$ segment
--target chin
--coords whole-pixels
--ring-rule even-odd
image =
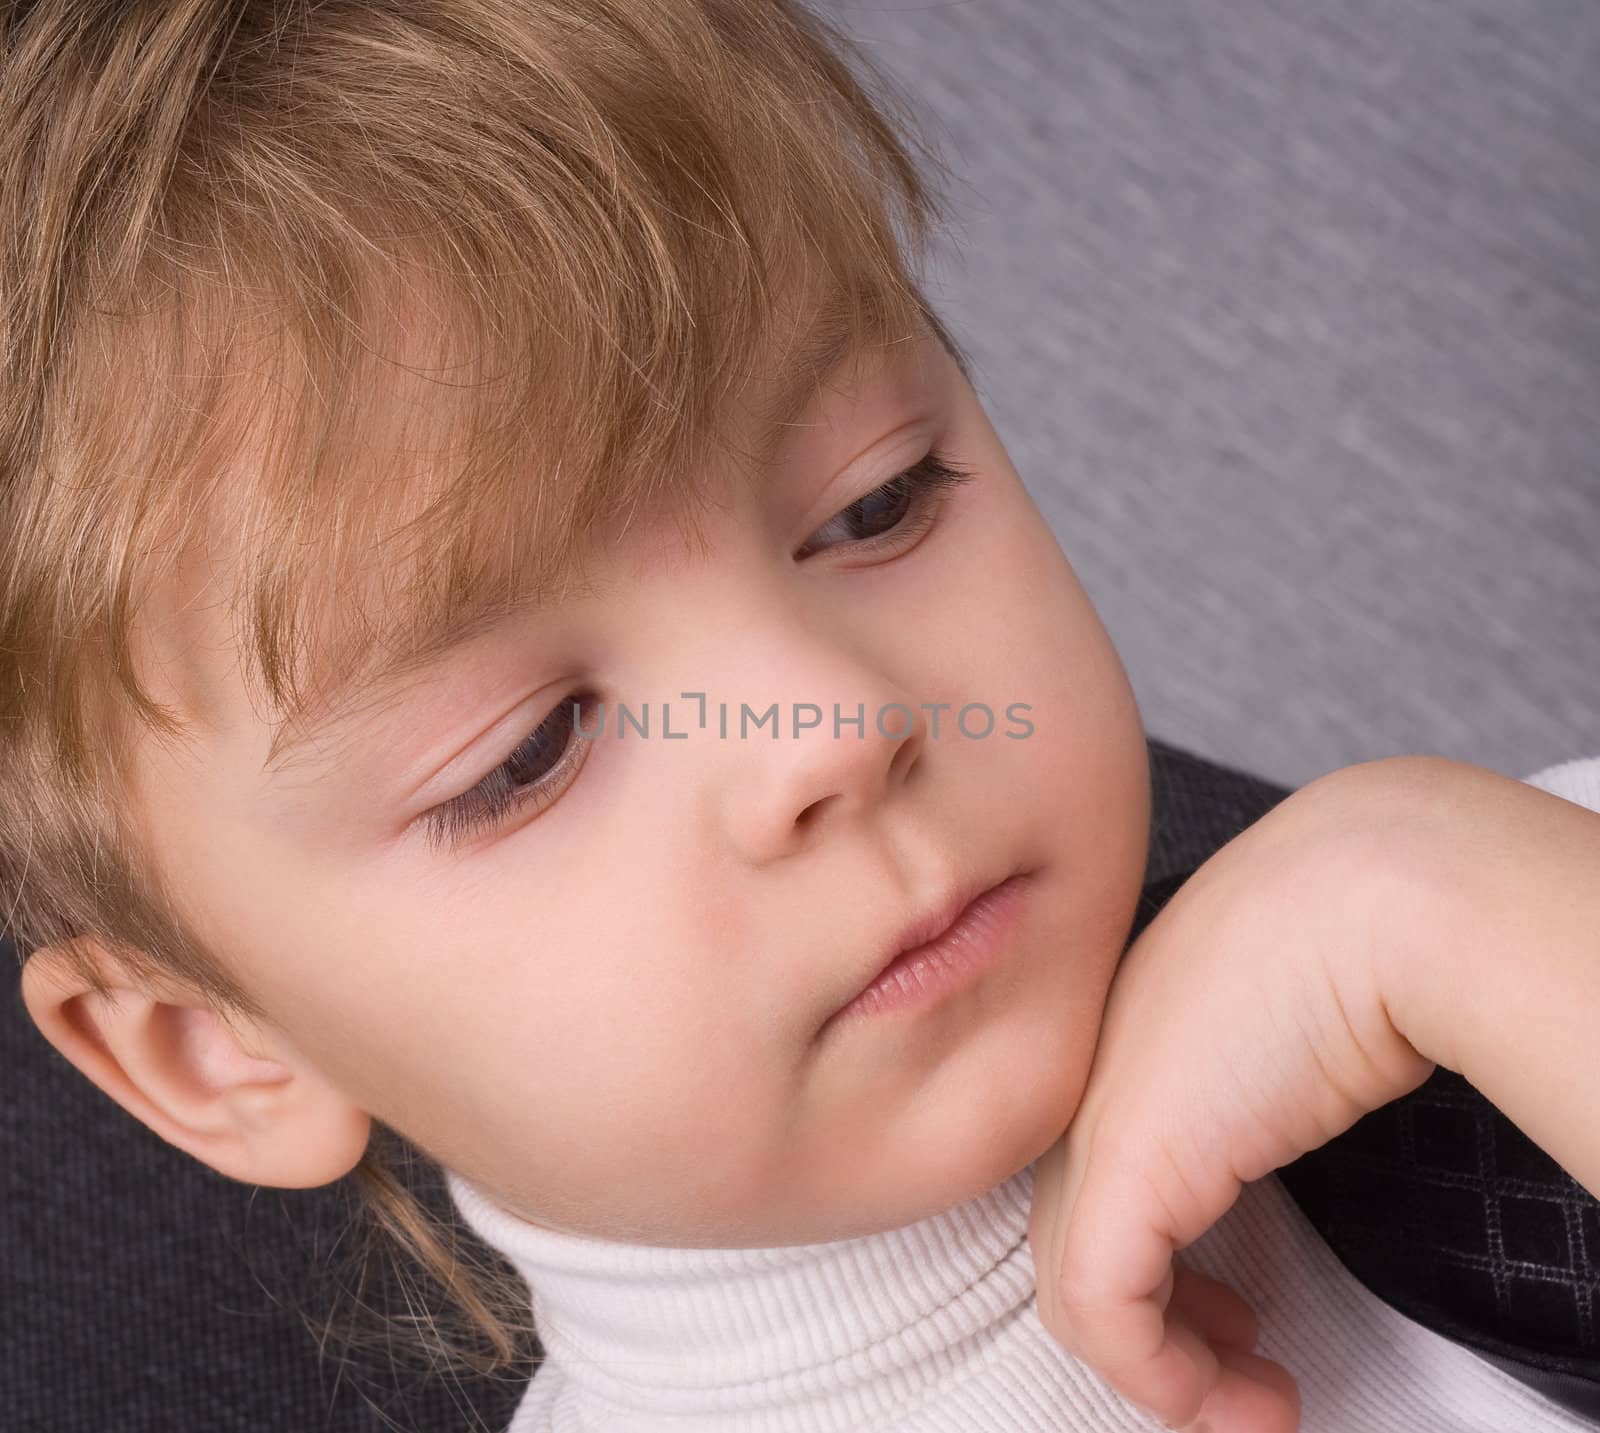
[[[1077,1113],[1088,1078],[1098,1026],[1098,1021],[1084,1041],[1072,1044],[1055,1064],[1051,1077],[1043,1078],[1031,1088],[1034,1097],[1025,1105],[1019,1105],[1014,1112],[1014,1144],[1005,1162],[1008,1167],[998,1178],[1003,1179],[1034,1162],[1059,1140]]]
[[[1000,1117],[984,1122],[983,1128],[966,1130],[959,1145],[953,1138],[950,1147],[960,1162],[947,1170],[942,1205],[946,1207],[979,1197],[1003,1183],[1034,1162],[1060,1139],[1078,1104],[1085,1080],[1077,1077],[1065,1091],[1052,1091],[1042,1084],[1033,1087],[1036,1097],[1026,1102],[1013,1102]]]

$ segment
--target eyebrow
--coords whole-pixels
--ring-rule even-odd
[[[356,697],[337,699],[299,723],[282,723],[276,730],[260,770],[269,775],[295,765],[312,743],[359,712],[401,700],[423,672],[447,652],[481,636],[514,617],[524,617],[554,607],[557,595],[546,587],[537,587],[505,601],[476,609],[458,619],[438,625],[401,654],[380,665],[368,678]],[[329,763],[338,755],[338,746],[326,757]]]
[[[792,426],[809,405],[816,387],[841,364],[851,351],[853,338],[842,293],[835,293],[814,310],[797,344],[787,354],[767,400],[756,407],[755,415],[760,444],[758,452],[763,465],[768,461],[784,436],[783,429]]]
[[[771,397],[756,409],[757,430],[761,435],[759,453],[763,463],[769,460],[783,436],[783,429],[792,425],[809,405],[815,387],[848,357],[853,346],[845,291],[835,291],[814,310],[799,341],[785,359]],[[974,381],[971,362],[930,307],[923,304],[922,317],[969,384]]]
[[[459,620],[442,625],[370,676],[364,693],[368,700],[351,703],[339,700],[292,736],[288,723],[276,730],[262,768],[264,774],[290,765],[313,741],[363,708],[401,699],[416,677],[452,649],[514,618],[529,618],[556,605],[556,593],[548,586],[541,586],[506,601],[475,610]],[[853,339],[844,292],[836,290],[813,311],[799,340],[786,356],[768,398],[755,409],[761,463],[765,466],[781,442],[785,432],[809,406],[817,386],[852,353]],[[923,306],[923,318],[969,384],[973,381],[970,361],[929,306]]]

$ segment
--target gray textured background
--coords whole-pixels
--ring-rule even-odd
[[[1519,776],[1600,747],[1600,3],[1577,0],[969,0],[953,4],[813,0],[892,74],[954,172],[959,225],[941,243],[930,294],[972,356],[990,416],[1119,646],[1152,735],[1292,786],[1339,765],[1406,751],[1436,751]]]

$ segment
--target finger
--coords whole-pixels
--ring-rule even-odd
[[[1104,1306],[1069,1295],[1074,1283],[1069,1276],[1055,1282],[1053,1299],[1041,1299],[1040,1313],[1053,1335],[1072,1353],[1090,1365],[1127,1399],[1161,1416],[1171,1426],[1196,1417],[1210,1396],[1221,1400],[1220,1407],[1239,1406],[1248,1421],[1216,1422],[1218,1433],[1292,1433],[1298,1426],[1298,1391],[1286,1370],[1250,1353],[1259,1334],[1254,1310],[1230,1287],[1180,1263],[1168,1242],[1159,1242],[1167,1261],[1156,1287],[1142,1300],[1157,1341],[1116,1356],[1117,1333],[1102,1333]],[[1046,1246],[1065,1239],[1063,1210],[1075,1205],[1084,1188],[1082,1152],[1074,1160],[1068,1140],[1053,1150],[1058,1178],[1063,1164],[1073,1166],[1065,1197],[1056,1200]],[[1091,1258],[1116,1271],[1115,1256],[1097,1241]],[[1057,1257],[1055,1267],[1069,1269],[1064,1257]]]
[[[1216,1383],[1206,1396],[1193,1420],[1180,1426],[1190,1433],[1209,1428],[1216,1433],[1298,1433],[1302,1409],[1299,1390],[1292,1376],[1280,1365],[1251,1353],[1226,1348],[1218,1350],[1218,1374]]]
[[[1203,1407],[1205,1395],[1217,1380],[1217,1357],[1194,1330],[1182,1325],[1173,1325],[1153,1353],[1136,1359],[1123,1358],[1114,1361],[1103,1358],[1086,1360],[1087,1365],[1124,1399],[1162,1419],[1170,1427],[1177,1427],[1194,1418]]]
[[[1167,1307],[1202,1333],[1214,1345],[1222,1344],[1248,1352],[1254,1348],[1259,1334],[1258,1320],[1251,1306],[1229,1286],[1198,1271],[1186,1267],[1175,1258],[1173,1289]]]
[[[1089,1147],[1093,1142],[1094,1123],[1080,1111],[1080,1119],[1035,1162],[1032,1202],[1028,1222],[1028,1235],[1035,1268],[1040,1316],[1053,1331],[1061,1327],[1056,1305],[1061,1281],[1046,1272],[1061,1269],[1067,1230],[1070,1226],[1089,1161]]]
[[[1068,1352],[1093,1369],[1123,1396],[1171,1422],[1192,1416],[1213,1379],[1215,1358],[1199,1334],[1180,1321],[1169,1326],[1152,1298],[1145,1297],[1123,1304],[1095,1303],[1073,1307],[1067,1297],[1059,1301],[1055,1320],[1046,1324],[1049,1331]]]
[[[1060,1235],[1063,1242],[1047,1319],[1045,1303],[1039,1308],[1049,1330],[1067,1350],[1091,1366],[1126,1397],[1172,1423],[1193,1417],[1203,1394],[1216,1379],[1216,1357],[1191,1323],[1192,1288],[1204,1306],[1195,1324],[1207,1327],[1206,1313],[1221,1302],[1215,1291],[1192,1280],[1193,1271],[1183,1270],[1184,1306],[1170,1307],[1178,1289],[1173,1240],[1164,1233],[1162,1215],[1128,1196],[1130,1182],[1105,1169],[1086,1175],[1076,1191],[1072,1218]],[[1239,1338],[1238,1319],[1222,1311],[1232,1337]]]

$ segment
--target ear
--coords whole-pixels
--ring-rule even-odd
[[[29,957],[22,971],[22,1000],[39,1031],[78,1070],[164,1140],[226,1176],[248,1183],[285,1188],[313,1188],[339,1179],[358,1163],[368,1143],[372,1118],[323,1080],[279,1031],[263,1032],[248,1022],[226,1020],[204,1001],[174,985],[154,990],[135,977],[104,946],[91,941],[82,947],[114,990],[111,1000],[99,995],[54,946],[39,949]]]

